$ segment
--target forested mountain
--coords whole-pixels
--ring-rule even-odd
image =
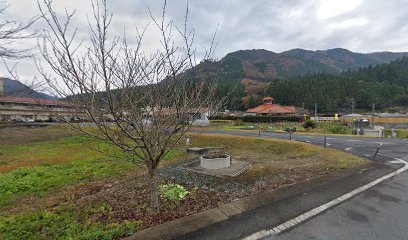
[[[403,57],[406,53],[396,53],[384,52],[364,54],[356,53],[343,49],[334,49],[323,51],[311,51],[300,49],[295,49],[279,54],[264,50],[243,50],[228,54],[222,59],[218,61],[206,61],[185,72],[189,77],[197,78],[201,75],[207,79],[213,76],[218,78],[218,93],[220,97],[228,96],[226,106],[227,108],[244,110],[259,104],[264,96],[269,95],[275,98],[278,103],[313,109],[316,101],[319,107],[319,112],[346,112],[350,110],[353,101],[357,109],[369,109],[374,102],[378,108],[408,106],[408,57]],[[20,82],[4,78],[5,94],[21,97],[51,98],[48,95],[34,91]],[[388,63],[384,63],[400,58],[401,59]]]
[[[352,52],[346,49],[338,48],[332,49],[323,51],[323,50],[312,51],[300,49],[295,49],[287,51],[282,53],[282,55],[287,55],[308,60],[312,60],[328,66],[338,72],[341,72],[350,69],[357,69],[360,67],[366,67],[370,65],[375,65],[383,63],[387,63],[408,55],[405,53],[380,52],[364,54]],[[308,71],[312,73],[314,71]]]
[[[408,52],[400,53],[382,52],[365,54],[352,52],[346,49],[336,48],[337,49],[311,51],[302,49],[295,49],[280,53],[276,53],[262,49],[252,50],[242,50],[230,53],[218,61],[206,61],[201,63],[195,67],[194,76],[207,75],[218,75],[221,81],[239,81],[243,79],[249,79],[257,81],[265,81],[277,78],[284,78],[311,73],[323,72],[332,73],[338,73],[350,69],[357,69],[360,67],[367,67],[370,65],[375,65],[392,61],[408,55]]]
[[[363,54],[350,51],[346,49],[339,48],[313,51],[301,49],[294,49],[280,53],[276,53],[262,49],[252,50],[242,50],[230,53],[220,60],[204,61],[186,72],[190,79],[215,77],[218,79],[220,96],[230,93],[228,100],[227,107],[233,109],[246,109],[250,107],[256,106],[265,95],[270,94],[277,99],[286,104],[294,104],[300,106],[304,102],[309,108],[313,98],[317,99],[317,93],[322,94],[326,94],[318,91],[312,96],[302,96],[307,93],[302,92],[296,96],[284,96],[284,93],[276,90],[286,84],[289,89],[292,83],[286,81],[289,79],[297,84],[303,81],[312,81],[307,78],[315,79],[317,75],[322,78],[328,78],[332,79],[337,74],[347,71],[349,72],[362,70],[366,68],[393,61],[408,55],[408,52],[395,53],[389,52],[380,52]],[[327,104],[321,107],[323,111],[334,111],[342,108],[335,100],[329,99]],[[362,103],[359,107],[367,107],[367,103]],[[305,76],[307,77],[301,78],[295,76]],[[277,81],[279,86],[275,86]],[[329,91],[335,91],[333,88]],[[325,97],[319,97],[320,100]]]
[[[314,109],[314,103],[317,102],[319,107],[319,112],[349,112],[353,101],[357,109],[370,109],[372,103],[375,103],[377,108],[401,106],[408,106],[408,56],[388,64],[381,64],[374,67],[370,66],[356,70],[349,70],[340,74],[318,73],[284,79],[276,79],[265,82],[262,84],[268,84],[268,88],[263,94],[273,96],[280,104],[289,104],[301,107],[304,104],[307,109]],[[245,101],[249,105],[255,105],[259,103],[260,98],[256,95],[249,97],[245,87],[238,87],[232,95],[231,101],[228,104],[230,108],[245,108]],[[219,88],[223,89],[222,82]],[[238,102],[241,97],[241,103]]]

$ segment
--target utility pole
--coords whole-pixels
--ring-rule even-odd
[[[352,107],[351,111],[352,115],[354,112],[355,104],[353,99],[352,103]]]
[[[375,105],[373,102],[372,107],[372,127],[374,130],[375,122]]]
[[[319,120],[318,119],[317,110],[317,102],[315,102],[315,121]]]

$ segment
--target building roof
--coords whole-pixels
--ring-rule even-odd
[[[160,114],[158,113],[165,115],[177,113],[177,109],[173,108],[156,108],[148,107],[143,110],[149,115],[152,115],[154,110],[157,113],[155,114]],[[197,108],[183,109],[183,113],[186,114],[194,114],[203,113],[207,113],[211,110],[207,107],[203,108]]]
[[[268,97],[263,98],[262,100],[265,101],[274,101],[274,98],[268,96]]]
[[[296,112],[294,106],[282,106],[278,104],[264,104],[257,107],[249,109],[245,112],[249,113],[268,114],[268,113],[275,114],[295,114]]]
[[[66,102],[60,100],[46,99],[25,98],[24,97],[4,96],[0,96],[0,102],[22,103],[32,104],[47,105],[57,105],[68,106],[70,105]]]
[[[393,113],[380,113],[376,114],[377,116],[384,117],[408,117],[408,115],[407,114]]]
[[[344,117],[364,117],[365,115],[353,113],[354,114],[348,114],[342,116]]]

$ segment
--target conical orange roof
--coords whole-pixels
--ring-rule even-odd
[[[274,98],[268,96],[268,97],[263,98],[262,100],[265,101],[274,101]]]

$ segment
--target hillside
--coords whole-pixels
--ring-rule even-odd
[[[18,81],[7,78],[2,78],[4,82],[4,95],[18,97],[30,97],[42,99],[52,99],[54,98],[46,94],[38,92]]]
[[[370,109],[372,104],[376,104],[377,109],[385,108],[389,109],[392,108],[396,111],[407,111],[406,106],[408,106],[408,56],[403,58],[387,64],[382,64],[372,67],[371,66],[354,71],[348,71],[341,74],[332,74],[322,73],[306,75],[301,77],[294,77],[284,80],[279,80],[271,81],[267,93],[277,99],[281,104],[292,104],[298,106],[304,105],[309,109],[313,109],[316,101],[319,107],[319,112],[350,112],[353,102],[356,108],[366,110]]]
[[[276,53],[266,50],[261,49],[247,50],[242,50],[230,53],[218,61],[208,61],[200,63],[195,69],[195,77],[202,75],[210,76],[218,74],[221,81],[239,81],[243,79],[249,79],[257,81],[264,81],[277,78],[287,78],[293,76],[319,72],[334,73],[338,73],[350,69],[357,69],[384,63],[388,63],[404,56],[408,56],[408,52],[397,53],[387,52],[380,52],[364,54],[352,52],[346,49],[338,48],[334,49],[313,51],[301,49],[295,49],[280,53]]]

